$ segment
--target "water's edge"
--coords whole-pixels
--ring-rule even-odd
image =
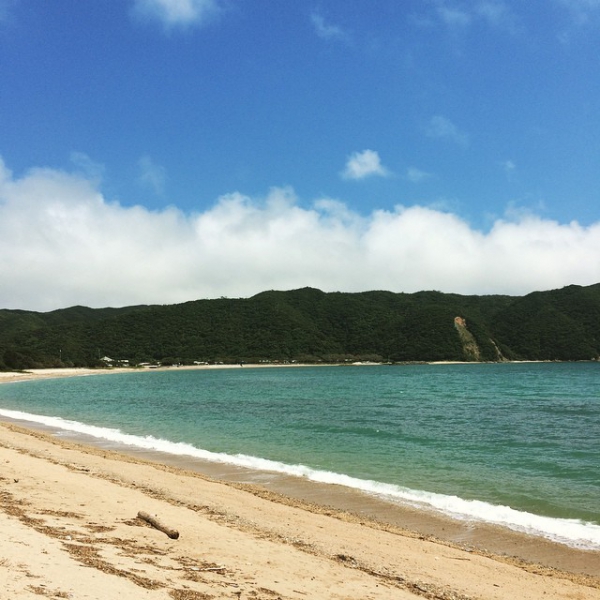
[[[572,573],[589,575],[600,578],[600,551],[572,547],[536,536],[513,531],[505,527],[478,522],[453,519],[430,510],[392,503],[355,489],[340,485],[314,482],[305,478],[224,463],[220,463],[189,456],[179,456],[163,452],[110,441],[24,419],[13,418],[2,415],[0,421],[45,434],[57,439],[80,445],[108,450],[138,459],[198,473],[218,481],[257,486],[290,498],[336,511],[349,512],[361,519],[392,525],[426,538],[433,538],[470,550],[508,557]]]
[[[580,554],[600,560],[600,522],[594,484],[598,451],[588,445],[598,427],[597,369],[551,366],[551,377],[543,368],[522,365],[504,368],[490,366],[472,370],[454,366],[404,369],[307,369],[298,376],[295,369],[269,373],[244,369],[192,379],[160,374],[147,378],[92,378],[66,385],[57,382],[49,386],[25,386],[0,412],[0,418],[60,438],[196,471],[220,480],[257,486],[308,502],[348,510],[365,519],[372,518],[460,544],[516,556],[569,570],[580,571],[581,555],[573,565],[554,563],[556,554]],[[440,424],[440,415],[448,415],[449,428]],[[466,463],[463,448],[475,456]],[[53,379],[75,375],[52,373]],[[547,487],[556,472],[556,486]],[[518,466],[514,483],[511,468]],[[436,463],[439,448],[445,452]]]

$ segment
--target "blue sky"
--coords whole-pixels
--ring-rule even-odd
[[[519,294],[571,284],[590,285],[600,279],[600,0],[352,0],[115,0],[110,2],[71,0],[0,0],[0,195],[1,307],[46,310],[77,304],[97,306],[179,301],[218,296],[244,297],[268,289],[289,289],[309,285],[330,291],[439,289],[446,292]]]

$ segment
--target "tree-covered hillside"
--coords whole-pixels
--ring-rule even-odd
[[[600,357],[600,284],[588,287],[572,286],[558,290],[533,293],[523,297],[497,296],[465,296],[435,292],[407,294],[378,291],[359,293],[326,293],[310,288],[284,292],[268,291],[247,299],[229,299],[201,300],[166,306],[139,306],[116,309],[95,309],[77,307],[44,313],[14,310],[0,310],[0,368],[17,369],[57,366],[103,366],[105,357],[137,364],[147,362],[163,363],[292,361],[307,362],[383,361],[390,362],[456,360],[588,360]]]

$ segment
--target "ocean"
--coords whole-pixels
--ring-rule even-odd
[[[8,383],[0,386],[0,416],[51,427],[55,435],[82,435],[114,448],[135,448],[277,474],[289,475],[316,482],[341,485],[387,502],[432,511],[463,521],[497,525],[580,549],[600,550],[600,363],[510,363],[506,364],[465,364],[206,369],[139,372]]]

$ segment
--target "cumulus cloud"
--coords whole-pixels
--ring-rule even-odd
[[[92,181],[81,174],[37,168],[16,179],[0,161],[0,281],[0,307],[45,310],[80,304],[97,307],[153,303],[172,303],[219,296],[246,297],[268,289],[292,289],[310,285],[326,291],[357,291],[377,289],[410,292],[429,289],[468,294],[519,294],[573,284],[589,285],[600,281],[600,222],[584,227],[575,222],[563,224],[520,212],[496,221],[488,232],[477,231],[455,214],[420,206],[398,206],[391,210],[376,210],[366,216],[355,213],[339,200],[321,198],[308,207],[301,206],[292,189],[273,188],[264,198],[252,198],[236,192],[222,197],[208,210],[188,215],[174,208],[156,211],[108,202]]]
[[[133,13],[135,17],[151,21],[157,21],[163,24],[166,29],[186,27],[194,25],[202,25],[206,20],[214,15],[219,9],[218,0],[134,0],[133,9]]]
[[[427,137],[446,139],[454,142],[461,146],[466,147],[469,143],[469,136],[458,128],[454,123],[445,117],[440,115],[432,116],[426,130]]]
[[[373,176],[384,176],[388,175],[388,170],[382,165],[378,152],[367,149],[361,152],[355,152],[349,157],[342,175],[344,179],[358,180]]]
[[[159,196],[163,193],[166,179],[166,169],[153,161],[150,156],[144,155],[138,160],[139,175],[138,182],[143,186],[149,189]]]
[[[348,33],[342,28],[340,26],[326,23],[324,17],[318,13],[314,12],[311,15],[311,21],[317,35],[321,38],[327,40],[335,40],[346,41],[349,37]]]

